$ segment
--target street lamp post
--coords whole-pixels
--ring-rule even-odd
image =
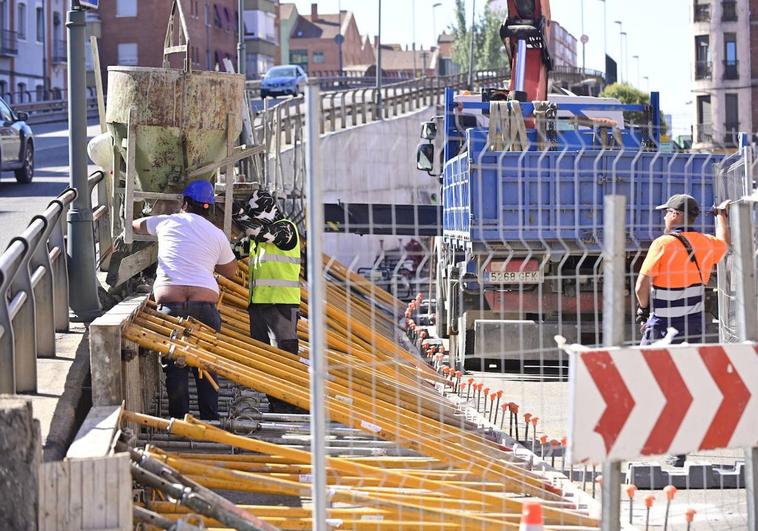
[[[244,18],[245,0],[238,0],[238,38],[237,49],[238,53],[237,60],[237,72],[244,75],[246,74],[246,54],[245,31]]]
[[[600,0],[603,4],[603,44],[604,58],[603,67],[605,74],[606,82],[607,80],[607,8],[607,0]]]
[[[623,46],[622,37],[623,33],[622,28],[622,21],[618,20],[614,21],[614,23],[619,25],[619,51],[617,67],[617,71],[618,75],[617,79],[619,82],[623,82],[622,57],[623,51]]]
[[[381,39],[381,29],[382,7],[382,0],[378,0],[378,28],[376,40],[376,49],[377,47],[376,59],[376,116],[378,120],[383,119],[382,102],[382,97],[381,93],[382,87]]]
[[[476,4],[476,0],[473,0],[471,25],[470,36],[469,61],[468,83],[468,87],[470,91],[474,91],[474,40],[476,9],[475,11]]]
[[[649,76],[644,76],[643,78],[646,82],[646,90],[649,94],[650,90]]]
[[[580,5],[581,11],[580,9],[581,15],[581,30],[582,36],[581,34],[582,52],[582,73],[585,74],[586,58],[586,42],[587,42],[585,34],[584,21],[584,0],[581,0]]]
[[[412,24],[412,39],[413,67],[413,79],[417,78],[417,67],[416,52],[415,15],[415,0],[412,0],[411,4],[412,10],[412,18],[411,16]]]
[[[438,37],[436,27],[436,8],[441,7],[443,3],[439,2],[437,2],[432,5],[432,21],[434,41],[434,46],[437,46],[438,41]]]
[[[636,61],[636,77],[637,83],[636,83],[638,88],[641,88],[640,77],[640,59],[639,55],[634,55],[633,54],[632,59]]]
[[[622,32],[621,35],[624,39],[623,54],[624,52],[624,78],[626,83],[629,83],[628,60],[628,36],[627,32]]]

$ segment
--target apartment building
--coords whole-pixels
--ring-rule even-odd
[[[246,78],[255,79],[262,77],[274,64],[279,64],[280,60],[279,49],[279,31],[278,0],[245,0],[244,23],[245,27],[246,61]]]
[[[0,95],[11,103],[29,102],[60,97],[66,86],[66,58],[65,17],[70,3],[66,0],[0,0]]]
[[[107,67],[113,65],[157,67],[162,66],[164,41],[172,0],[115,0],[101,3],[99,13],[103,38],[99,45],[104,79],[107,84]],[[223,69],[223,59],[228,58],[236,65],[238,16],[236,0],[181,0],[190,42],[190,59],[193,69],[208,70]],[[181,62],[179,57],[172,59],[172,66],[179,67]]]
[[[737,133],[741,131],[751,132],[758,121],[758,113],[753,104],[756,88],[752,86],[752,79],[758,75],[758,60],[755,56],[758,51],[758,27],[751,25],[751,20],[758,20],[758,0],[692,0],[692,20],[693,108],[694,115],[693,146],[703,148],[734,147],[737,142]]]

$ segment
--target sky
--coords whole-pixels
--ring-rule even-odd
[[[589,39],[586,48],[586,67],[603,71],[603,52],[606,41],[608,54],[618,60],[619,52],[619,25],[613,22],[620,20],[627,35],[625,43],[626,52],[621,60],[621,67],[626,73],[623,78],[643,90],[657,90],[661,92],[661,103],[664,113],[672,115],[674,135],[689,134],[693,117],[690,45],[692,41],[689,8],[692,0],[607,0],[607,12],[606,16],[607,42],[603,33],[604,13],[602,0],[551,0],[552,17],[578,38],[585,32]],[[382,0],[382,42],[410,44],[414,41],[426,49],[434,45],[435,35],[452,25],[454,16],[454,0]],[[336,13],[340,8],[354,11],[360,32],[372,36],[378,32],[378,12],[379,0],[322,0],[317,2],[319,11],[323,13]],[[309,14],[311,1],[307,0],[294,0],[300,14]],[[487,0],[476,0],[477,13],[484,11]],[[465,0],[469,22],[474,0]],[[579,44],[578,56],[581,67],[581,44]],[[639,83],[637,71],[639,61]]]

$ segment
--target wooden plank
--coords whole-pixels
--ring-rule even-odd
[[[94,464],[92,460],[87,459],[81,461],[82,469],[81,478],[82,476],[82,529],[92,529],[95,499],[94,480]]]
[[[125,453],[117,455],[117,464],[119,480],[118,515],[118,521],[120,529],[124,531],[129,531],[133,528],[132,491],[132,482],[130,460],[129,455]]]
[[[110,454],[113,438],[117,430],[121,410],[120,406],[99,406],[91,408],[67,453],[67,458],[101,457]]]
[[[71,527],[69,520],[68,508],[70,499],[69,494],[69,466],[63,462],[54,462],[55,476],[57,496],[56,507],[58,529],[70,529]]]
[[[90,35],[91,53],[93,62],[98,110],[100,128],[100,132],[104,133],[107,131],[105,115],[105,106],[103,92],[102,71],[101,73],[99,50],[97,37]]]
[[[56,523],[54,511],[56,507],[56,498],[54,494],[54,474],[53,463],[43,463],[40,467],[40,476],[39,474],[40,487],[38,517],[39,531],[54,531]]]
[[[69,475],[69,502],[68,513],[72,528],[77,529],[82,528],[83,517],[82,502],[83,498],[82,485],[82,461],[71,461],[67,463],[70,468]]]
[[[104,509],[104,518],[103,522],[104,527],[115,528],[118,526],[118,507],[119,485],[120,479],[118,475],[119,471],[117,461],[113,459],[108,459],[105,463],[105,470],[104,475],[105,487],[104,494],[105,498]]]
[[[94,523],[96,528],[107,528],[106,519],[107,485],[106,481],[107,469],[106,460],[102,459],[97,459],[93,461],[94,463],[94,485],[96,500],[94,506]]]

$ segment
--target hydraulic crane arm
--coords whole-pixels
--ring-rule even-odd
[[[510,93],[512,98],[521,101],[547,101],[548,73],[552,68],[552,62],[548,49],[548,43],[550,27],[550,7],[549,0],[508,0],[508,15],[500,28],[500,36],[510,56],[511,70]]]

